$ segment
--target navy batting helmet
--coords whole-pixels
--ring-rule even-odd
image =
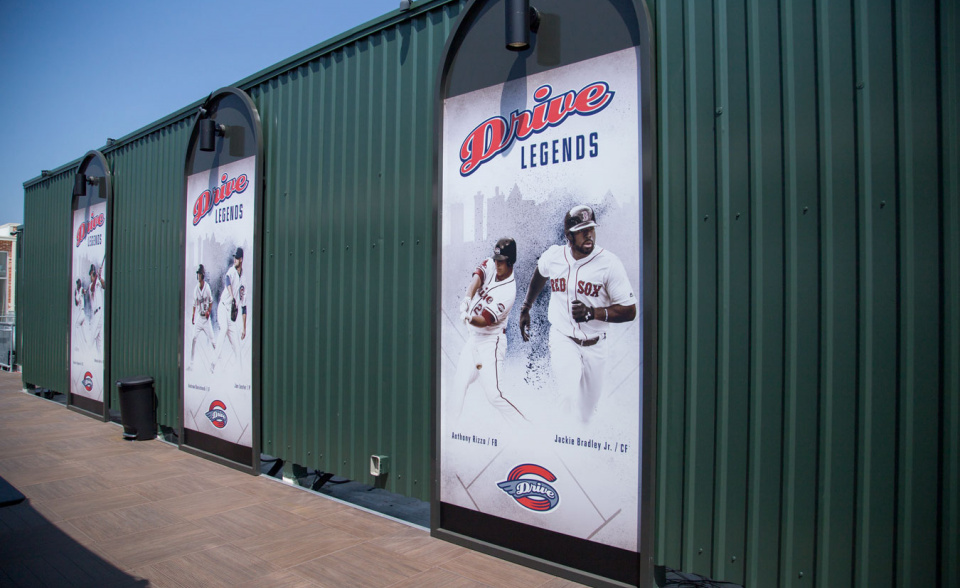
[[[517,260],[517,245],[513,238],[500,238],[495,245],[493,259],[499,261],[506,261],[511,268]]]
[[[598,226],[596,222],[595,215],[593,209],[586,205],[577,205],[568,211],[564,217],[564,233],[570,239],[571,233]]]

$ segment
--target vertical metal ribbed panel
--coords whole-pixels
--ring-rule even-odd
[[[712,3],[662,0],[656,3],[660,123],[661,337],[656,558],[660,563],[752,586],[893,586],[950,585],[956,578],[957,526],[958,269],[957,167],[957,7],[934,1],[775,2],[732,0]]]
[[[17,301],[17,330],[21,340],[21,354],[17,360],[23,367],[23,382],[34,386],[65,392],[69,389],[68,364],[67,354],[69,330],[71,225],[71,199],[76,163],[71,167],[66,167],[42,183],[26,187],[24,197],[24,234],[22,239],[21,265],[18,265],[18,282],[21,296]]]
[[[939,5],[939,23],[940,101],[939,105],[942,121],[939,137],[942,146],[939,161],[943,175],[942,181],[943,293],[941,304],[943,311],[943,398],[940,421],[942,425],[941,448],[943,454],[942,483],[939,496],[942,504],[940,547],[943,563],[939,580],[941,586],[951,586],[960,576],[960,526],[960,459],[960,303],[960,191],[960,110],[957,106],[960,102],[960,4],[943,0]]]
[[[265,164],[262,375],[263,451],[287,460],[362,481],[369,481],[369,455],[391,456],[390,490],[427,500],[430,490],[432,281],[436,276],[432,260],[433,225],[432,178],[434,80],[441,51],[461,5],[453,2],[429,10],[325,54],[249,89],[262,117],[265,139]]]
[[[17,257],[15,261],[15,271],[16,275],[14,276],[15,284],[14,299],[15,303],[22,299],[22,287],[20,280],[22,275],[21,270],[23,263],[23,251],[24,235],[23,231],[18,230],[16,238],[16,243]],[[22,329],[15,327],[15,351],[18,364],[23,356],[23,343],[22,345],[23,336]],[[17,228],[22,228],[22,224],[21,226]]]
[[[114,176],[112,297],[111,302],[111,372],[109,382],[128,377],[146,375],[153,377],[158,398],[157,417],[160,425],[176,429],[179,423],[179,327],[180,299],[182,284],[180,234],[183,222],[183,173],[185,152],[190,132],[191,118],[182,119],[122,146],[108,155]],[[111,406],[119,407],[116,387],[111,385]]]

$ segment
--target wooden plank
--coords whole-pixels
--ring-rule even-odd
[[[302,587],[355,585],[448,586],[467,588],[484,585],[566,588],[576,584],[488,556],[430,537],[427,531],[393,521],[334,500],[264,478],[255,479],[159,442],[118,442],[120,430],[115,424],[98,422],[20,391],[17,374],[0,374],[0,414],[16,413],[18,418],[0,425],[0,474],[17,480],[29,501],[0,510],[0,585],[62,586],[131,585],[145,581],[152,586],[180,588],[193,585],[278,586]],[[53,431],[75,434],[76,443],[68,443]]]

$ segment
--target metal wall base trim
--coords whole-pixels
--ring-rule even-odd
[[[460,534],[442,529],[435,529],[431,531],[431,536],[489,555],[582,584],[599,588],[621,588],[632,587],[632,585],[613,580],[532,556]],[[651,577],[645,584],[641,578],[640,588],[652,588],[654,585]]]

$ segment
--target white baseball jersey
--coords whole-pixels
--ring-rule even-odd
[[[473,315],[480,315],[485,317],[488,323],[487,327],[469,326],[479,334],[501,334],[505,331],[506,320],[512,309],[516,296],[515,274],[511,273],[509,277],[502,281],[496,281],[496,263],[492,258],[488,258],[479,264],[474,273],[481,277],[481,285],[471,302],[469,313]]]
[[[242,308],[246,305],[245,297],[246,293],[241,276],[238,272],[235,266],[231,265],[227,272],[224,287],[220,299],[220,304],[229,308],[235,298],[238,306],[238,321],[242,313]]]
[[[194,317],[196,322],[209,320],[207,314],[213,302],[211,289],[208,283],[204,280],[202,288],[199,281],[195,287],[194,296],[194,306],[198,316]]]
[[[103,303],[103,289],[99,285],[98,281],[91,284],[90,289],[90,294],[89,296],[92,313],[96,314],[102,311]]]
[[[447,402],[450,414],[455,420],[460,418],[467,391],[473,383],[478,382],[490,404],[497,409],[507,422],[515,425],[523,422],[523,415],[504,395],[501,383],[507,344],[505,327],[516,297],[515,273],[500,282],[496,278],[496,264],[491,257],[479,264],[474,273],[481,278],[481,285],[470,303],[468,314],[482,316],[489,322],[487,327],[479,327],[471,324],[467,326],[469,334],[460,355],[457,370]]]
[[[574,259],[569,245],[554,245],[547,249],[538,261],[537,267],[541,275],[548,278],[551,291],[548,314],[551,326],[565,335],[579,339],[592,339],[606,332],[610,324],[602,320],[602,313],[593,320],[585,323],[575,323],[571,313],[571,305],[576,299],[591,307],[607,307],[615,304],[629,306],[637,303],[621,260],[609,251],[598,247],[587,257],[579,260]]]
[[[104,322],[104,300],[103,289],[99,283],[99,278],[91,284],[89,298],[92,316],[91,321],[92,337],[98,350],[102,349],[102,345],[103,341],[102,334]]]
[[[94,329],[96,335],[98,338],[103,326],[104,299],[103,290],[98,280],[90,286],[89,300],[91,311],[91,323]]]

